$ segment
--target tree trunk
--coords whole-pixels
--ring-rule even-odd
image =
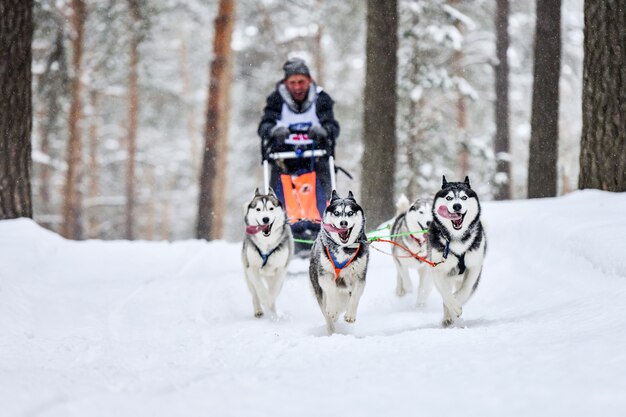
[[[583,106],[583,122],[580,157],[579,189],[591,188],[617,192],[626,192],[626,0],[598,1],[586,0],[584,6],[584,21]]]
[[[374,227],[394,215],[394,190],[396,159],[396,133],[395,129],[397,93],[396,87],[397,55],[398,40],[397,36],[398,20],[397,0],[368,0],[367,5],[366,76],[364,94],[364,125],[363,129],[364,151],[362,161],[362,177],[361,198],[370,226]]]
[[[316,8],[319,12],[317,22],[317,28],[316,32],[314,36],[314,60],[316,69],[315,74],[315,80],[317,85],[324,86],[324,63],[322,41],[323,34],[322,25],[322,19],[321,14],[324,6],[323,3],[324,0],[316,0]]]
[[[125,225],[125,238],[130,240],[134,239],[136,196],[136,169],[137,137],[139,105],[138,94],[138,75],[140,34],[138,25],[141,20],[139,5],[137,0],[128,0],[128,5],[131,17],[131,36],[129,54],[128,97],[128,112],[127,151],[126,196]]]
[[[234,0],[220,0],[218,11],[215,21],[215,32],[213,54],[213,60],[210,67],[210,76],[205,133],[205,144],[199,193],[199,207],[197,229],[197,238],[214,239],[221,237],[223,225],[223,212],[221,208],[225,200],[225,175],[219,175],[219,171],[224,171],[226,166],[226,136],[227,122],[222,112],[227,112],[230,85],[229,68],[229,63],[232,53],[230,46],[234,24]]]
[[[537,0],[533,90],[528,179],[528,198],[553,197],[557,195],[558,175],[557,169],[558,157],[559,86],[561,47],[561,0]]]
[[[193,175],[196,176],[199,172],[199,149],[198,134],[196,126],[196,117],[193,103],[192,76],[189,67],[188,40],[186,35],[181,33],[180,38],[181,45],[180,52],[180,70],[183,90],[182,92],[185,105],[186,128],[190,146],[190,157]]]
[[[67,158],[67,170],[64,194],[63,221],[61,234],[69,239],[83,239],[83,233],[82,219],[83,214],[81,184],[83,172],[82,159],[82,139],[79,125],[82,117],[82,103],[81,99],[82,87],[81,77],[82,73],[82,64],[83,42],[85,15],[85,6],[82,0],[72,0],[71,4],[72,12],[69,20],[72,31],[72,50],[73,54],[72,61],[73,78],[71,82],[71,101],[69,115],[69,136]]]
[[[509,72],[507,52],[509,45],[508,27],[509,9],[509,0],[497,0],[496,11],[496,50],[497,64],[495,68],[495,117],[496,131],[494,145],[494,149],[496,157],[495,200],[506,200],[511,198],[512,183],[511,182],[510,149],[509,110],[509,83],[508,78]]]
[[[469,174],[470,167],[469,160],[469,147],[467,141],[467,111],[466,98],[460,90],[456,102],[456,118],[457,134],[459,146],[459,152],[457,161],[458,165],[458,172],[459,178],[463,178]],[[459,78],[463,78],[462,59],[463,61],[463,49],[453,51],[451,64],[454,75]],[[455,19],[454,26],[461,35],[463,30],[461,20]],[[449,4],[455,7],[459,4],[459,0],[451,0]]]
[[[98,217],[96,213],[97,204],[94,204],[100,192],[99,182],[100,180],[100,165],[98,159],[98,141],[99,137],[98,130],[98,121],[99,95],[97,91],[90,91],[90,101],[91,113],[89,129],[89,175],[88,198],[92,203],[88,210],[88,238],[97,238],[98,228]]]
[[[32,79],[31,66],[31,44],[33,32],[33,0],[3,0],[0,4],[0,133],[0,204],[0,219],[8,219],[20,217],[32,217],[32,202],[30,176],[32,164],[31,158],[32,98],[31,83]]]
[[[39,146],[42,153],[51,159],[51,136],[58,136],[57,121],[61,112],[61,102],[65,88],[65,78],[67,74],[65,48],[63,23],[58,22],[56,37],[53,48],[46,63],[46,67],[38,83],[38,95],[43,103],[36,115],[40,125],[39,132],[40,137]],[[51,179],[53,171],[50,163],[40,163],[39,172],[39,213],[49,214],[53,211],[51,197]],[[52,228],[52,222],[38,222],[45,227]],[[56,65],[58,69],[53,69]]]

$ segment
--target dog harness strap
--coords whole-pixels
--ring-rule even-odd
[[[464,273],[466,269],[465,260],[465,254],[464,252],[461,256],[457,256],[455,253],[455,257],[456,255],[458,259],[459,275],[460,275]]]
[[[270,256],[278,247],[275,248],[270,251],[269,253],[265,254],[256,246],[255,246],[257,250],[258,253],[262,259],[262,264],[261,268],[263,268],[267,263],[268,259]]]
[[[446,260],[449,254],[450,248],[450,241],[446,241],[446,243],[443,254],[443,258]]]
[[[415,236],[413,234],[409,234],[409,237],[413,239],[420,247],[422,246],[422,242]]]
[[[355,258],[359,252],[361,247],[360,243],[354,254],[347,260],[343,262],[339,263],[334,257],[330,251],[327,246],[325,247],[327,255],[333,266],[335,273],[336,278],[335,279],[336,283],[339,279],[339,276],[342,269],[346,268]]]
[[[461,255],[457,255],[456,253],[452,252],[452,253],[458,260],[458,266],[459,270],[458,274],[460,275],[464,273],[466,269],[465,260],[465,252]],[[450,241],[447,241],[446,246],[445,246],[443,255],[444,259],[447,259],[450,252]]]

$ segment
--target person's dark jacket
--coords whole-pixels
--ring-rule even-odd
[[[334,102],[330,96],[322,90],[320,92],[315,83],[311,83],[307,99],[299,106],[295,103],[287,89],[281,81],[277,85],[276,90],[268,96],[261,121],[258,128],[258,133],[264,143],[269,142],[270,138],[270,132],[281,116],[282,108],[283,103],[287,103],[291,110],[297,113],[305,112],[315,101],[316,107],[316,113],[320,123],[324,127],[328,133],[328,139],[333,147],[340,132],[340,126],[334,117],[333,106]]]

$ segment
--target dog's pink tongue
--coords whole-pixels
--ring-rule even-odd
[[[323,228],[329,232],[333,232],[340,233],[345,232],[348,230],[339,228],[336,227],[331,224],[327,223],[323,223]]]
[[[447,219],[454,220],[459,220],[461,217],[461,215],[457,213],[450,213],[445,205],[441,205],[438,209],[437,212],[439,215]]]
[[[264,232],[268,230],[269,226],[270,225],[249,225],[247,226],[246,227],[246,233],[249,234],[254,234],[258,233],[262,231]]]

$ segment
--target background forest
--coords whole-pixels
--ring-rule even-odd
[[[77,238],[185,239],[195,237],[209,85],[218,1],[209,0],[85,0],[82,33],[77,34],[75,8],[70,0],[36,0],[34,9],[33,64],[32,195],[35,221],[57,232],[62,229],[70,131],[73,117],[72,82],[78,76],[82,84],[76,134],[80,138],[77,199],[81,202],[75,216],[82,229]],[[496,47],[495,0],[399,0],[396,137],[397,153],[394,194],[407,193],[410,198],[437,190],[443,173],[453,179],[468,173],[483,200],[493,199],[498,180],[494,147],[495,123],[494,119]],[[262,181],[259,139],[256,130],[266,98],[282,76],[281,66],[288,57],[304,57],[315,79],[335,99],[335,112],[342,129],[337,148],[337,164],[353,174],[353,181],[339,174],[338,189],[359,192],[363,169],[376,173],[377,167],[361,168],[367,2],[359,0],[236,0],[230,71],[231,79],[229,107],[224,111],[228,118],[225,199],[223,238],[238,241],[242,233],[241,206]],[[509,66],[511,197],[526,198],[533,75],[533,50],[535,27],[535,1],[510,2],[508,62]],[[562,0],[558,189],[559,195],[575,189],[579,173],[583,44],[583,0]],[[135,147],[134,168],[129,168],[129,142]],[[133,190],[133,214],[129,220],[128,189]],[[460,156],[466,158],[466,172],[460,170]],[[128,221],[134,222],[132,236],[128,235]]]

